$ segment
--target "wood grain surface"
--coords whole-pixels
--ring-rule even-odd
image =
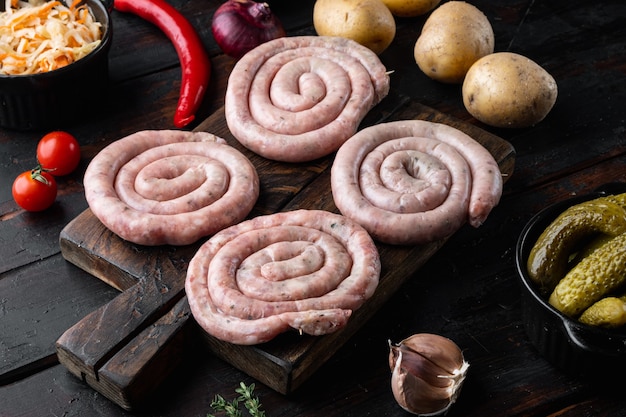
[[[496,129],[479,123],[465,111],[458,86],[443,85],[430,79],[416,67],[412,50],[428,15],[398,19],[395,41],[379,57],[391,71],[392,88],[411,98],[372,115],[369,124],[390,118],[419,116],[417,102],[497,135],[515,147],[515,172],[506,182],[503,198],[480,229],[465,226],[453,235],[334,355],[290,395],[283,395],[259,382],[254,388],[268,417],[408,417],[391,394],[388,339],[397,342],[416,332],[431,332],[452,338],[462,349],[471,366],[462,393],[446,417],[625,417],[626,401],[622,387],[610,378],[587,380],[555,366],[537,350],[526,334],[514,261],[516,242],[527,221],[545,206],[579,194],[585,194],[608,182],[626,182],[626,150],[624,108],[626,100],[626,3],[622,0],[589,1],[477,0],[473,4],[486,14],[494,29],[497,51],[511,51],[530,57],[557,79],[560,95],[552,111],[540,124],[526,129]],[[58,180],[58,199],[50,209],[39,213],[24,212],[12,201],[11,186],[14,177],[36,165],[36,143],[45,132],[18,132],[0,128],[0,416],[17,417],[65,416],[150,417],[203,417],[212,412],[211,401],[218,393],[231,401],[239,384],[256,380],[208,351],[201,334],[188,325],[179,335],[187,340],[181,361],[141,407],[129,412],[71,373],[58,360],[55,341],[70,327],[121,294],[119,290],[63,259],[58,238],[63,228],[87,209],[82,180],[87,163],[109,142],[138,130],[171,128],[180,90],[180,68],[175,49],[158,28],[130,14],[113,12],[115,31],[110,56],[110,88],[88,115],[59,127],[75,135],[81,146],[81,163],[74,173]],[[222,0],[166,0],[191,20],[212,59],[211,84],[193,127],[206,123],[222,107],[228,77],[236,61],[222,53],[211,35],[210,20]],[[311,14],[315,0],[273,0],[269,2],[290,35],[315,35]],[[288,170],[275,173],[274,194],[261,196],[259,207],[284,194],[293,195]],[[277,208],[283,210],[308,202],[308,188]],[[160,326],[148,326],[149,343],[158,349]],[[177,356],[165,350],[159,362],[164,367]],[[324,183],[321,164],[312,180]],[[133,390],[121,393],[134,403]],[[128,376],[120,375],[119,381],[129,385]],[[319,205],[333,207],[326,198]]]
[[[158,371],[161,361],[154,358],[166,351],[176,356],[183,348],[184,337],[180,336],[189,316],[184,296],[184,283],[187,264],[202,242],[182,247],[143,247],[124,241],[104,227],[88,208],[65,227],[60,234],[60,244],[64,258],[121,291],[120,295],[90,314],[64,333],[56,343],[59,359],[71,372],[126,409],[132,409],[148,395],[173,367]],[[201,331],[210,351],[264,384],[283,394],[292,393],[336,352],[446,241],[442,240],[419,246],[398,246],[378,244],[382,266],[380,283],[375,294],[360,309],[353,313],[347,326],[334,333],[319,338],[295,333],[284,334],[267,343],[254,346],[239,346],[221,341]],[[242,147],[228,132],[222,108],[200,124],[196,130],[205,130],[222,137],[246,155],[256,167],[261,183],[261,196],[250,216],[300,208],[325,210],[336,212],[330,188],[330,171],[332,155],[310,163],[290,164],[266,160]],[[419,119],[448,124],[468,133],[489,150],[498,162],[505,181],[513,173],[515,154],[513,147],[506,141],[473,125],[466,124],[393,92],[364,121],[363,125],[394,120]],[[136,339],[142,340],[155,322],[169,313],[175,302],[178,310],[175,321],[167,320],[167,331],[160,333],[159,344],[168,348],[150,351],[128,349],[129,345],[140,346]],[[152,384],[145,384],[143,378],[129,378],[132,374],[151,375]],[[176,364],[180,359],[172,355],[165,363]],[[125,368],[112,366],[110,362],[125,363]]]

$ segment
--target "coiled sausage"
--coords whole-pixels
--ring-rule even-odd
[[[338,151],[331,170],[331,186],[334,200],[341,213],[362,225],[378,241],[393,244],[421,244],[449,236],[466,222],[478,227],[487,217],[492,208],[498,203],[502,192],[503,181],[499,167],[491,154],[479,143],[461,131],[443,124],[419,120],[411,120],[378,124],[360,131],[342,145]]]
[[[205,132],[190,132],[170,130],[154,130],[137,132],[110,144],[97,154],[89,164],[84,177],[85,195],[90,208],[94,214],[106,227],[125,240],[142,245],[187,245],[244,219],[251,210],[259,195],[259,181],[256,170],[247,158],[220,138]]]
[[[244,55],[234,67],[229,78],[225,99],[225,115],[228,126],[234,137],[250,150],[269,159],[288,162],[301,162],[313,160],[329,154],[334,151],[355,132],[366,113],[387,95],[389,90],[389,77],[384,66],[373,52],[353,41],[343,38],[310,36],[280,38],[263,44]]]
[[[256,217],[222,230],[202,245],[189,263],[185,288],[192,314],[200,326],[212,336],[231,343],[248,345],[265,342],[290,329],[313,335],[327,334],[344,326],[352,313],[371,297],[377,287],[380,273],[380,261],[377,249],[368,233],[359,225],[340,215],[320,210],[297,210]]]

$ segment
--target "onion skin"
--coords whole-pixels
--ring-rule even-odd
[[[214,14],[211,27],[215,41],[225,54],[237,59],[241,57],[246,53],[263,43],[287,35],[280,21],[272,12],[267,3],[261,3],[250,0],[229,0],[221,5]]]

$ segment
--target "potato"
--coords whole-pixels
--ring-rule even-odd
[[[443,4],[433,11],[426,21],[414,47],[414,57],[419,67],[426,75],[435,80],[445,83],[458,84],[462,82],[467,71],[474,62],[483,56],[493,53],[495,42],[494,32],[488,19],[479,9],[472,5],[462,1],[451,1]]]
[[[439,4],[441,0],[382,0],[383,2],[389,9],[394,16],[403,17],[413,17],[422,15],[434,9]]]
[[[532,126],[544,119],[555,104],[558,92],[556,81],[548,72],[535,62],[524,56],[509,52],[499,52],[484,57],[477,61],[468,71],[462,86],[463,103],[468,112],[478,120],[490,126],[506,128],[520,128]]]
[[[317,34],[321,36],[336,36],[351,39],[379,54],[383,52],[393,41],[396,31],[395,19],[389,10],[381,0],[316,0],[313,11],[313,23]]]

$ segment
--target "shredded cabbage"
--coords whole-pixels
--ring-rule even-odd
[[[92,52],[101,42],[101,24],[97,22],[85,4],[80,4],[83,0],[74,0],[69,7],[59,1],[29,0],[25,1],[15,0],[5,0],[5,11],[0,13],[0,73],[10,75],[25,75],[51,71],[68,65]]]

